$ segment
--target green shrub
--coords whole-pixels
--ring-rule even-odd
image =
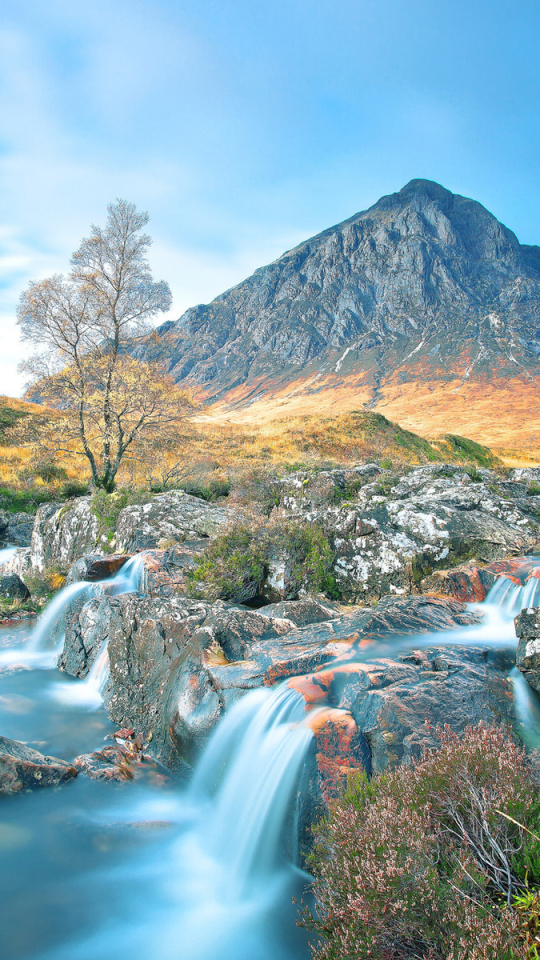
[[[118,517],[121,510],[130,505],[147,503],[151,499],[151,495],[134,488],[125,488],[109,493],[102,489],[96,491],[93,495],[91,501],[91,510],[98,521],[97,543],[106,550],[112,548],[112,542],[115,534]]]
[[[540,495],[540,484],[534,481],[531,481],[528,487],[527,493],[531,496],[536,496]]]
[[[69,499],[82,496],[88,493],[88,489],[89,487],[88,482],[72,480],[70,480],[63,484],[59,492],[61,497],[64,499]]]
[[[339,592],[333,571],[335,554],[324,532],[317,525],[278,520],[264,524],[239,524],[210,542],[202,556],[196,559],[194,569],[188,573],[189,590],[191,595],[213,600],[218,599],[244,602],[257,596],[260,592],[272,559],[284,558],[288,564],[290,591],[295,596],[301,587],[307,591],[322,592],[337,599]]]
[[[305,908],[300,922],[319,937],[313,953],[316,960],[493,960],[514,960],[531,957],[523,933],[538,904],[527,915],[517,909],[517,898],[523,898],[531,884],[539,884],[540,840],[536,835],[539,806],[538,790],[531,779],[524,752],[503,730],[482,725],[467,729],[461,739],[447,728],[435,732],[441,746],[435,751],[425,749],[419,760],[368,781],[362,776],[351,782],[343,797],[332,806],[328,819],[316,827],[312,864],[316,909]]]
[[[31,478],[38,478],[47,484],[54,484],[63,481],[67,481],[68,477],[67,471],[62,467],[50,461],[42,461],[36,463],[31,466],[25,468],[20,475],[22,479]]]
[[[57,498],[57,494],[47,488],[39,487],[40,488],[33,487],[29,489],[14,489],[10,487],[0,487],[0,509],[13,513],[23,512],[31,514],[35,514],[38,508],[41,504],[50,502]]]

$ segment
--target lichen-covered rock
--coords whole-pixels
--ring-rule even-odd
[[[516,658],[516,665],[532,688],[540,694],[540,608],[529,608],[523,610],[515,619],[515,626],[518,643]]]
[[[91,508],[91,497],[81,497],[62,506],[53,503],[43,505],[38,509],[34,524],[31,545],[31,566],[36,572],[57,566],[67,569],[78,559],[89,552],[99,550],[96,546],[99,529],[99,523]]]
[[[343,597],[351,601],[374,602],[386,594],[404,595],[421,589],[420,583],[434,571],[458,564],[460,560],[473,558],[483,566],[496,559],[524,554],[540,540],[540,511],[536,496],[527,496],[526,484],[519,482],[499,482],[497,476],[486,469],[475,473],[451,464],[436,464],[415,469],[401,477],[386,471],[374,481],[363,484],[353,498],[341,505],[328,505],[323,509],[310,499],[301,474],[284,482],[288,494],[281,499],[280,514],[322,526],[334,545],[336,553],[335,576]]]
[[[168,546],[172,541],[197,540],[215,535],[230,522],[233,516],[233,512],[179,491],[173,491],[154,496],[150,501],[144,504],[125,507],[119,514],[116,527],[116,546],[119,551],[126,552],[161,547],[165,541]]]
[[[55,786],[72,779],[77,775],[77,769],[71,764],[64,760],[44,755],[20,742],[0,736],[0,795],[7,796],[38,787]]]

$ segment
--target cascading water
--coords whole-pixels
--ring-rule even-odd
[[[113,577],[94,582],[79,581],[63,588],[47,606],[37,621],[29,642],[24,650],[7,650],[0,652],[0,666],[23,662],[44,669],[54,668],[64,645],[66,617],[76,604],[104,594],[115,595],[140,590],[144,567],[142,557],[137,555],[129,559]],[[96,681],[92,676],[92,685],[88,691],[88,702],[97,702],[96,697],[103,685],[100,678]],[[83,695],[80,702],[85,702]],[[97,660],[103,661],[100,655]]]
[[[17,547],[9,547],[0,549],[0,574],[1,572],[1,567],[12,560],[15,555],[17,551]]]
[[[505,576],[500,576],[489,592],[485,603],[499,607],[510,618],[517,616],[521,610],[531,607],[536,607],[540,605],[540,577],[531,575],[524,584],[516,583]]]

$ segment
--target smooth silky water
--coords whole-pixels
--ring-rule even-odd
[[[307,960],[310,954],[305,932],[298,929],[292,897],[304,893],[309,877],[287,860],[284,851],[299,778],[312,735],[305,725],[304,703],[296,692],[284,687],[249,692],[226,716],[213,734],[188,787],[172,781],[166,785],[151,776],[124,784],[103,783],[81,777],[57,790],[47,789],[0,800],[0,955],[3,960],[263,960]],[[37,656],[45,650],[59,652],[58,620],[43,631],[43,620],[33,632],[25,625],[0,628],[0,734],[25,741],[43,752],[69,759],[98,748],[113,727],[101,705],[100,688],[106,680],[108,656],[104,646],[86,682],[76,681],[53,668],[50,659]],[[358,659],[371,659],[407,649],[456,643],[490,647],[494,656],[515,652],[516,642],[512,618],[521,606],[537,601],[538,593],[498,582],[485,604],[477,606],[484,614],[483,624],[440,633],[384,639],[358,654]],[[540,711],[537,698],[515,668],[510,674],[514,686],[516,721],[529,746],[540,745]],[[97,585],[98,590],[134,589],[134,580],[117,578]]]

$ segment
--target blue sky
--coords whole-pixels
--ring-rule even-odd
[[[23,0],[1,0],[0,11],[0,393],[20,394],[16,364],[23,354],[14,322],[15,303],[27,282],[68,268],[69,256],[91,224],[104,222],[107,203],[121,196],[150,211],[154,274],[169,281],[174,297],[173,318],[193,304],[209,300],[301,240],[359,211],[418,176],[434,179],[455,191],[479,200],[528,243],[540,243],[540,6],[536,0],[213,0]]]

